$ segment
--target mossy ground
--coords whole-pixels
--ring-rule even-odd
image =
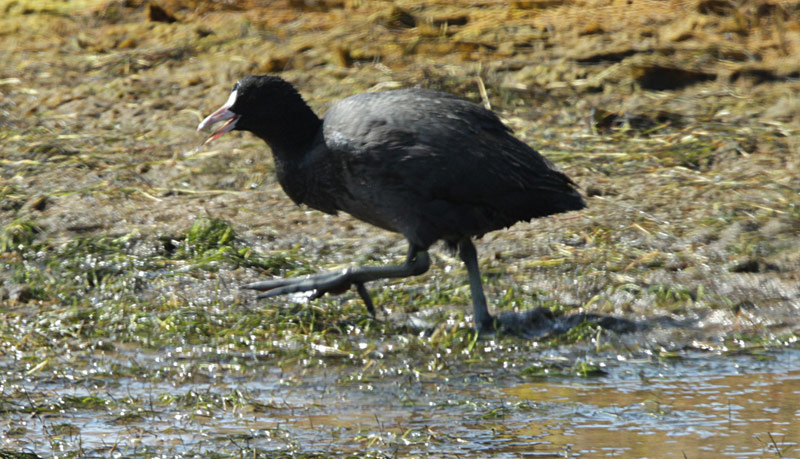
[[[487,429],[502,438],[503,425],[492,422],[559,408],[525,402],[506,403],[491,389],[541,379],[600,378],[622,359],[666,366],[696,350],[711,358],[778,359],[779,349],[796,349],[800,323],[800,104],[797,92],[800,5],[790,2],[479,2],[468,6],[446,2],[219,2],[171,0],[160,4],[115,1],[0,1],[0,265],[0,353],[4,455],[57,452],[66,456],[182,454],[308,457],[367,453],[377,456],[479,453],[454,446],[473,434],[478,444],[498,445],[480,435]],[[559,165],[584,188],[589,204],[586,210],[514,226],[485,236],[477,245],[491,308],[496,311],[550,309],[558,316],[582,313],[610,315],[649,326],[625,335],[586,322],[565,333],[528,340],[506,336],[479,338],[470,327],[470,297],[461,263],[445,251],[433,250],[434,269],[419,278],[370,285],[381,320],[371,319],[354,293],[307,302],[298,297],[258,301],[237,286],[264,277],[300,275],[355,264],[401,262],[406,249],[402,239],[344,216],[334,217],[294,206],[278,187],[266,146],[247,134],[230,134],[205,148],[194,128],[202,117],[223,102],[232,84],[244,74],[281,73],[320,113],[335,100],[367,90],[420,86],[446,90],[491,106],[522,137]],[[433,408],[481,428],[428,426],[366,413],[336,426],[320,400],[361,389],[380,394],[376,406]],[[326,426],[321,437],[303,436],[299,421]],[[419,388],[435,387],[455,389],[439,399]],[[87,440],[111,432],[101,445]],[[307,398],[286,398],[282,387]],[[244,425],[242,418],[271,419]]]

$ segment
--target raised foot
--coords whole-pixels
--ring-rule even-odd
[[[347,278],[347,270],[342,271],[330,272],[294,278],[282,279],[276,279],[256,282],[242,286],[241,288],[265,292],[258,295],[258,298],[264,298],[276,296],[284,294],[309,291],[315,291],[314,298],[317,298],[328,292],[333,293],[340,293],[345,291],[352,285]]]
[[[272,297],[285,294],[312,291],[311,299],[317,299],[326,293],[337,294],[345,292],[353,285],[355,285],[370,314],[375,317],[374,306],[363,282],[352,279],[352,272],[349,268],[341,271],[336,271],[294,278],[269,280],[256,282],[242,286],[240,288],[265,292],[257,295],[258,299]]]

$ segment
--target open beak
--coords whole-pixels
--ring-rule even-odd
[[[224,134],[234,129],[240,116],[230,110],[230,108],[234,105],[237,93],[233,91],[227,102],[221,107],[204,119],[198,126],[197,130],[199,131],[205,129],[205,128],[221,121],[228,120],[224,125],[213,133],[203,144],[207,144],[215,140]]]

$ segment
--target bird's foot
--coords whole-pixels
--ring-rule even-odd
[[[341,293],[347,290],[351,286],[350,282],[346,280],[346,272],[341,271],[337,272],[330,272],[294,278],[276,279],[251,283],[243,286],[240,288],[265,292],[258,295],[257,298],[264,298],[293,293],[311,291],[315,291],[311,298],[317,298],[327,293]]]
[[[329,272],[294,278],[269,280],[256,282],[245,285],[240,288],[264,292],[257,295],[258,299],[272,297],[285,294],[312,291],[311,299],[317,299],[327,293],[338,294],[345,292],[352,286],[356,285],[359,294],[371,315],[375,316],[374,306],[363,282],[352,279],[352,270],[345,269],[340,271]]]
[[[478,318],[480,317],[475,317],[474,322],[474,327],[478,334],[483,337],[490,336],[494,335],[500,328],[501,324],[496,321],[495,317],[489,315]]]

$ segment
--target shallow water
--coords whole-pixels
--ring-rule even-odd
[[[675,364],[656,368],[629,368],[627,372],[639,372],[635,375],[616,374],[590,382],[532,383],[508,388],[505,393],[525,400],[550,403],[562,403],[575,409],[568,419],[547,419],[534,424],[539,438],[548,440],[552,445],[568,445],[575,455],[641,457],[797,457],[800,426],[800,368],[797,354],[786,353],[769,363],[755,361],[751,358],[713,361],[701,356]],[[520,433],[530,429],[525,422],[520,422]]]
[[[256,451],[263,453],[336,454],[370,452],[377,456],[433,455],[439,457],[634,457],[638,458],[757,457],[800,457],[800,350],[786,350],[757,357],[695,353],[670,361],[622,361],[606,364],[607,374],[596,378],[531,378],[485,368],[422,374],[412,371],[368,381],[345,366],[288,371],[264,365],[245,376],[218,370],[214,379],[188,373],[179,379],[148,383],[125,377],[109,383],[88,379],[70,384],[62,379],[25,387],[4,388],[5,392],[25,390],[50,393],[52,401],[93,396],[106,401],[99,406],[62,409],[40,414],[6,414],[2,431],[2,448],[48,454],[61,451],[85,456],[102,455],[122,456],[159,454],[166,457]],[[146,409],[126,413],[125,400],[145,400]]]

